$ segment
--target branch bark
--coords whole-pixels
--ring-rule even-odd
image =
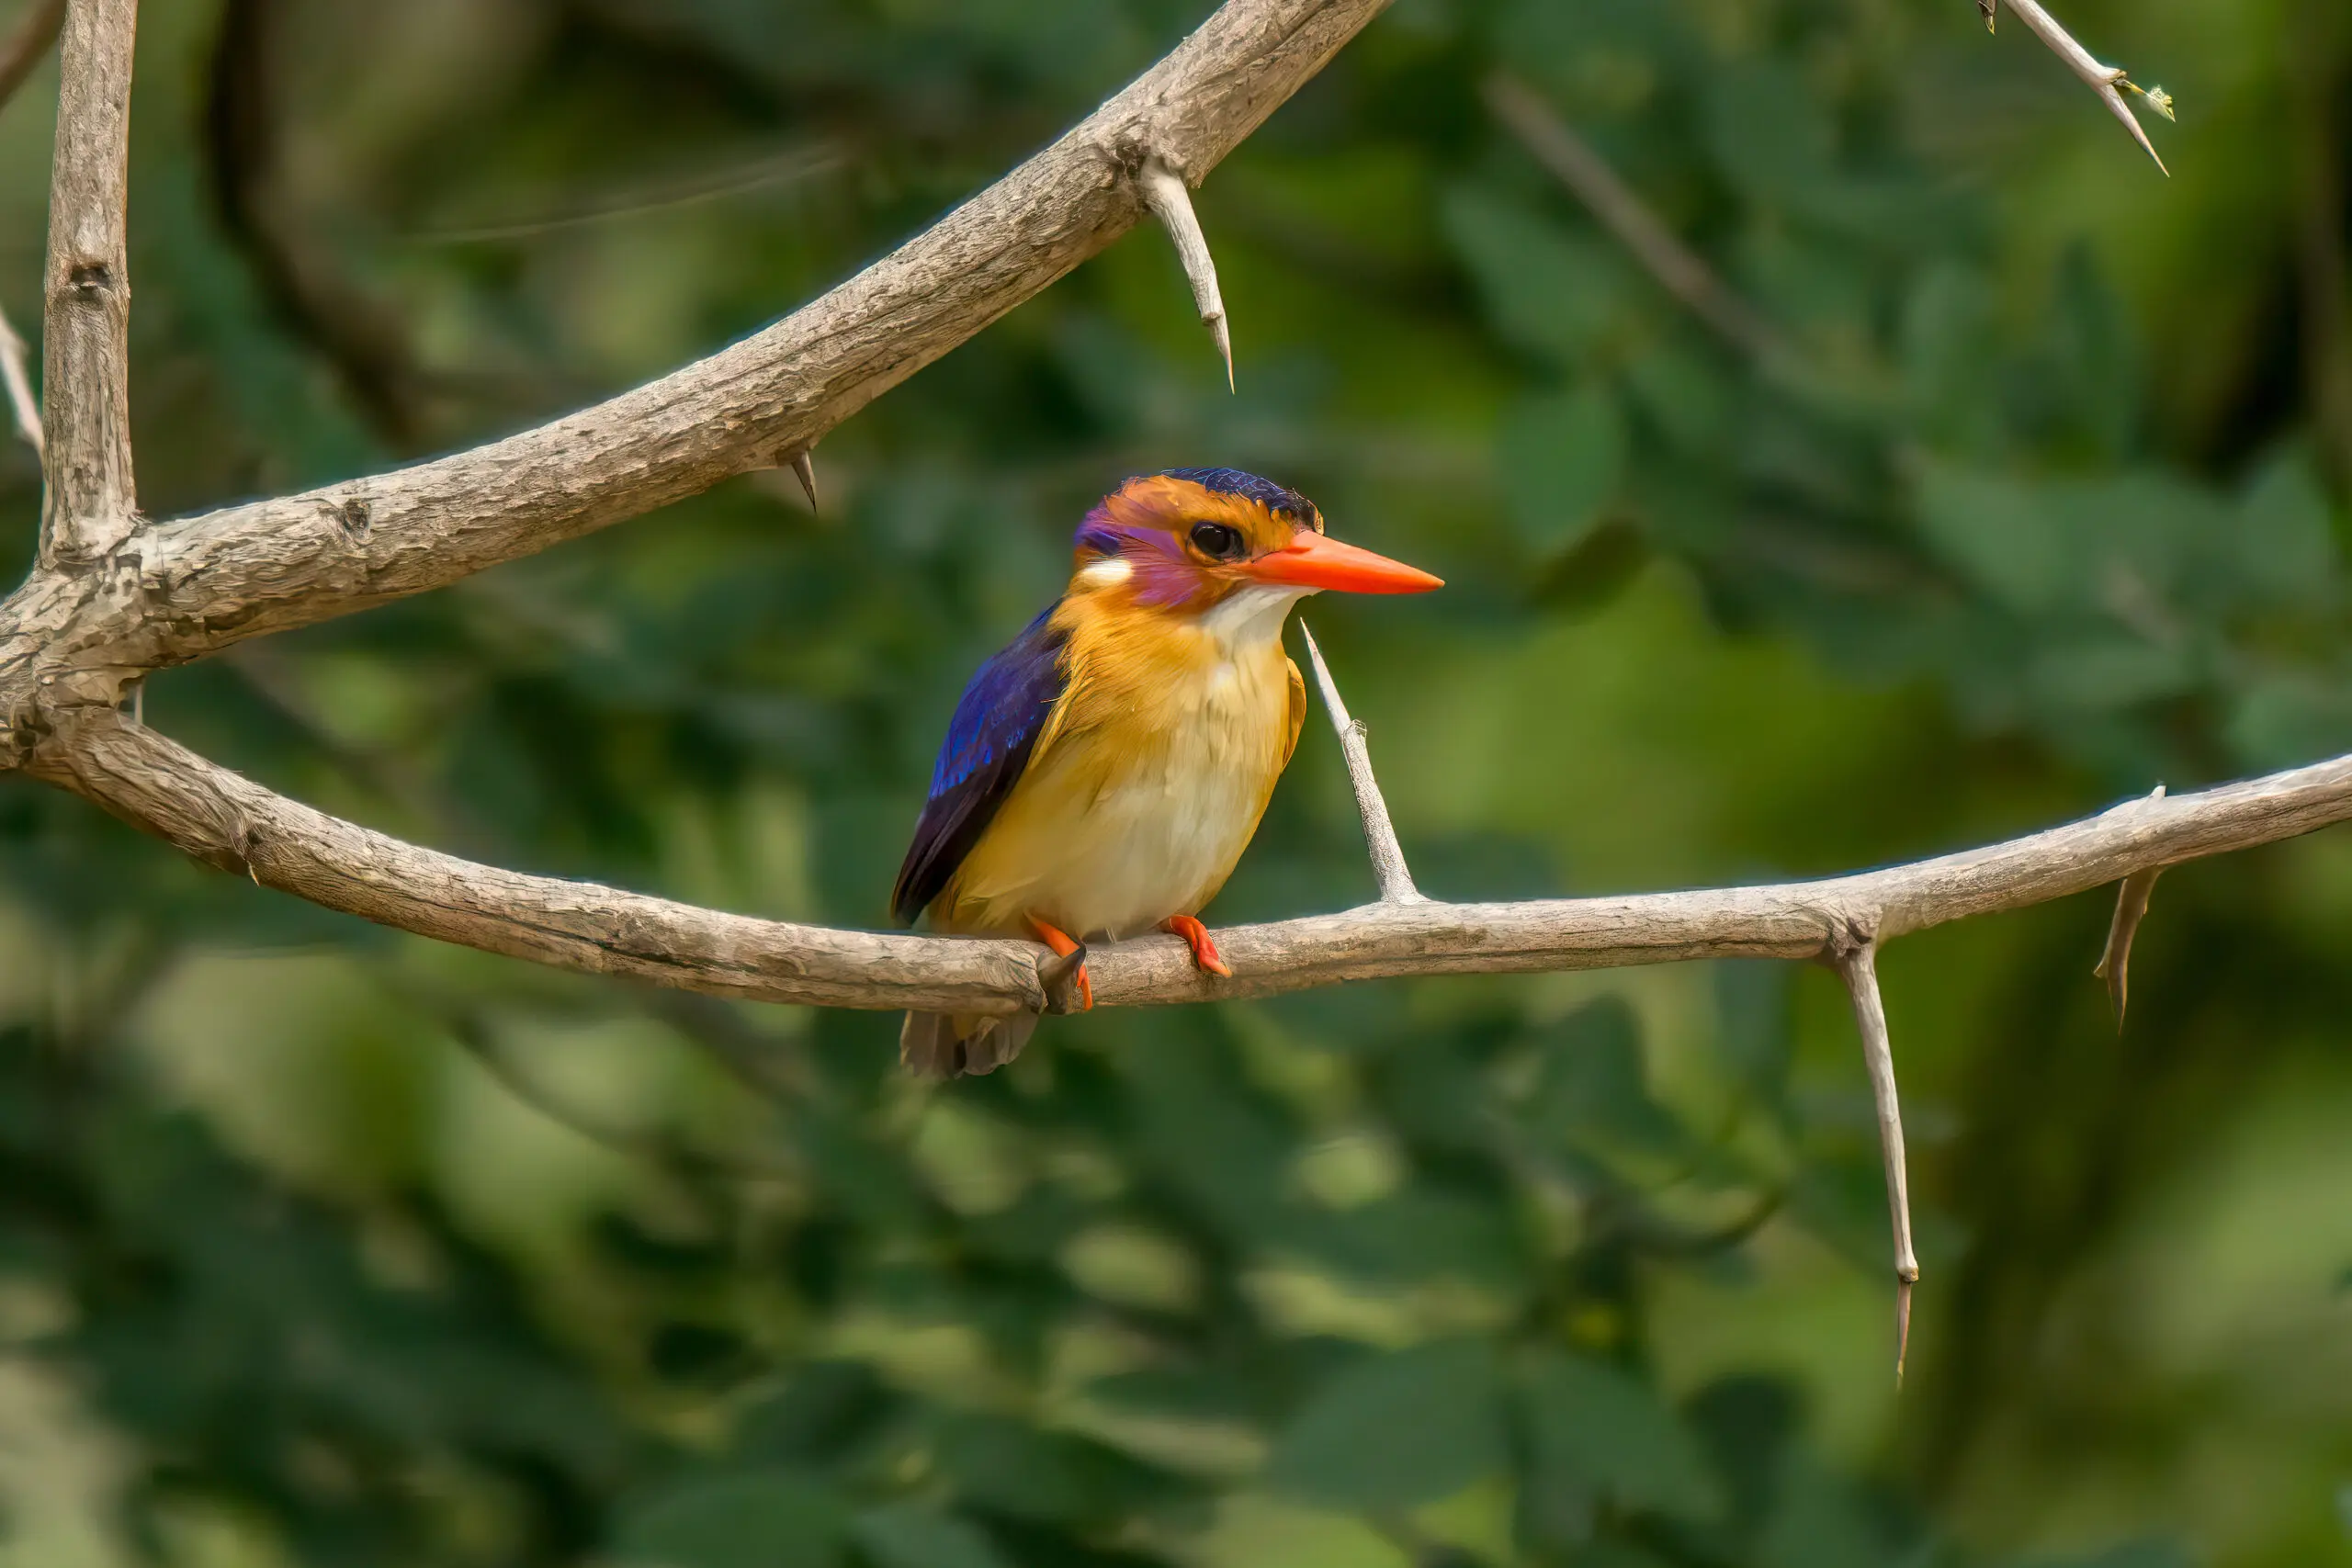
[[[467,453],[301,494],[228,509],[148,531],[133,570],[104,574],[107,582],[61,596],[30,583],[0,614],[0,717],[17,737],[38,732],[43,697],[110,705],[137,673],[201,658],[247,637],[290,629],[441,586],[667,503],[814,445],[828,430],[1109,245],[1146,211],[1135,175],[1154,157],[1194,181],[1204,175],[1380,11],[1388,0],[1230,0],[1169,55],[1080,124],[917,238],[784,321],[718,354],[600,405]],[[77,17],[127,14],[132,0],[75,0]],[[79,150],[61,162],[61,179],[91,161]],[[107,380],[93,368],[68,377],[85,389]]]
[[[1781,885],[1498,904],[1385,901],[1345,912],[1220,931],[1217,941],[1233,978],[1202,976],[1182,941],[1159,936],[1093,947],[1089,961],[1097,1007],[1156,1005],[1249,998],[1381,977],[1620,967],[1720,957],[1834,959],[1839,931],[1858,926],[1883,942],[1950,920],[2031,906],[2120,881],[2137,872],[2282,840],[2352,818],[2352,756],[2196,794],[2129,801],[2093,818],[2003,843],[1855,875]],[[42,749],[35,772],[208,863],[324,906],[424,935],[567,969],[613,975],[725,997],[850,1008],[1006,1013],[1045,1009],[1044,949],[1027,942],[840,931],[749,919],[588,884],[489,868],[401,842],[288,800],[109,711],[82,710]]]
[[[40,557],[46,569],[89,564],[128,538],[135,525],[136,502],[129,417],[127,219],[129,110],[138,0],[71,0],[64,17],[46,276],[43,383],[46,484]]]

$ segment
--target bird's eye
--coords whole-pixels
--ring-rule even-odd
[[[1234,558],[1244,553],[1244,542],[1239,532],[1229,525],[1213,522],[1200,522],[1191,528],[1189,537],[1194,547],[1211,558],[1222,560]]]

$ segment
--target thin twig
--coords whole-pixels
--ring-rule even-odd
[[[90,564],[127,538],[137,524],[129,414],[127,231],[129,107],[138,0],[73,0],[61,34],[61,84],[51,196],[44,334],[45,499],[39,558],[43,569]]]
[[[1597,152],[1562,120],[1535,90],[1508,73],[1498,70],[1487,78],[1482,88],[1489,109],[1534,158],[1575,194],[1660,284],[1742,353],[1765,360],[1781,354],[1785,346],[1778,332],[1661,221]]]
[[[27,345],[14,330],[4,311],[0,311],[0,387],[4,387],[17,432],[39,457],[44,447],[39,407],[27,374]]]
[[[1409,872],[1369,758],[1365,725],[1351,716],[1310,629],[1301,618],[1299,626],[1308,651],[1322,701],[1342,750],[1365,835],[1369,854],[1383,903],[1408,905],[1430,902],[1418,889]]]
[[[2085,84],[2088,85],[2163,172],[2170,173],[2122,95],[2125,88],[2144,96],[2167,118],[2172,118],[2171,100],[2160,87],[2143,90],[2131,83],[2125,70],[2102,63],[2069,34],[2037,0],[2004,0],[2022,22],[2052,49]]]
[[[1146,161],[1136,176],[1137,186],[1148,207],[1169,231],[1189,282],[1202,323],[1208,329],[1227,371],[1229,392],[1235,389],[1233,358],[1228,321],[1221,296],[1215,262],[1192,202],[1190,191],[1182,176],[1156,156]]]
[[[1839,929],[1830,956],[1847,987],[1852,1003],[1872,1089],[1883,1153],[1893,1233],[1896,1285],[1895,1381],[1900,1387],[1906,1360],[1912,1292],[1919,1275],[1913,1242],[1903,1129],[1888,1028],[1874,963],[1876,939],[1868,930],[1851,924]]]
[[[57,41],[65,17],[66,0],[32,0],[5,40],[0,40],[0,105],[6,105]]]

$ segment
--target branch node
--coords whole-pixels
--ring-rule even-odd
[[[1888,1028],[1874,962],[1877,919],[1874,913],[1868,921],[1847,917],[1832,924],[1827,954],[1846,984],[1856,1017],[1875,1102],[1888,1192],[1897,1286],[1896,1382],[1899,1388],[1907,1350],[1911,1289],[1920,1276],[1913,1242],[1903,1129]]]
[[[1214,259],[1193,206],[1189,188],[1182,176],[1156,155],[1147,158],[1136,175],[1136,186],[1147,206],[1168,231],[1188,278],[1201,321],[1209,331],[1227,371],[1229,391],[1235,389],[1233,359],[1228,322],[1222,299]]]
[[[1356,800],[1382,903],[1414,904],[1430,902],[1414,884],[1369,758],[1365,727],[1349,713],[1311,631],[1302,618],[1300,626],[1324,705],[1340,744]]]

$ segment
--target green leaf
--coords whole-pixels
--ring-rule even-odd
[[[967,1520],[908,1505],[897,1505],[865,1513],[857,1520],[854,1531],[860,1550],[879,1568],[1011,1568],[986,1534]]]
[[[842,1561],[849,1519],[846,1508],[832,1493],[795,1472],[767,1471],[688,1480],[661,1490],[626,1512],[606,1555],[628,1568],[830,1568]]]
[[[1788,203],[1803,198],[1828,181],[1834,136],[1820,98],[1808,88],[1792,63],[1770,59],[1746,62],[1721,72],[1706,102],[1709,150],[1732,181],[1755,199]]]
[[[1655,1511],[1694,1519],[1710,1519],[1722,1509],[1721,1492],[1695,1437],[1651,1388],[1622,1371],[1566,1351],[1542,1351],[1521,1371],[1516,1403],[1530,1457],[1529,1484],[1569,1493],[1597,1493],[1624,1508]]]
[[[1443,216],[1447,234],[1475,278],[1498,332],[1516,346],[1557,364],[1577,364],[1597,346],[1612,324],[1627,281],[1623,262],[1605,245],[1516,203],[1480,189],[1456,189],[1446,200]]]
[[[1626,462],[1627,438],[1623,418],[1609,389],[1596,380],[1569,392],[1526,398],[1506,419],[1499,436],[1499,461],[1512,521],[1532,547],[1547,555],[1574,544],[1589,531],[1618,491]]]
[[[1543,1143],[1580,1155],[1600,1156],[1612,1153],[1675,1151],[1686,1142],[1681,1125],[1647,1091],[1640,1022],[1623,998],[1612,994],[1531,1032],[1540,1058],[1537,1083],[1525,1109],[1526,1122]]]
[[[1506,1458],[1498,1371],[1491,1347],[1478,1342],[1454,1341],[1427,1345],[1358,1362],[1342,1370],[1317,1391],[1281,1438],[1271,1462],[1270,1480],[1281,1490],[1333,1506],[1393,1510],[1447,1496],[1503,1469]]]
[[[2225,555],[2255,597],[2282,604],[2326,604],[2336,597],[2339,563],[2326,494],[2307,454],[2299,451],[2271,462],[2260,470],[2238,506],[2233,536],[2226,540]]]

